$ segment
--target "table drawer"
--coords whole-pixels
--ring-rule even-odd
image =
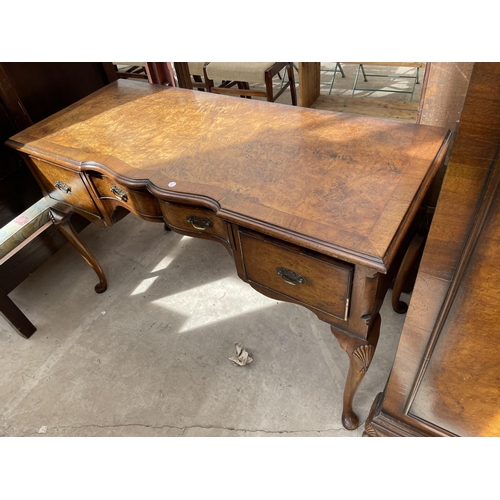
[[[92,173],[89,177],[98,195],[101,200],[113,200],[112,206],[120,205],[140,215],[148,217],[161,217],[161,212],[157,200],[150,192],[131,189],[119,183],[114,179],[101,174],[96,174]]]
[[[255,233],[239,231],[239,239],[243,258],[245,277],[248,281],[253,282],[341,319],[346,320],[353,275],[353,266],[329,257]]]
[[[52,199],[56,201],[65,203],[84,211],[100,217],[100,214],[79,173],[45,161],[30,157],[38,172],[38,176],[48,195]]]
[[[187,206],[174,204],[160,200],[160,207],[165,221],[173,230],[177,229],[189,234],[221,240],[227,244],[230,245],[227,223],[218,217],[212,212],[206,209]]]

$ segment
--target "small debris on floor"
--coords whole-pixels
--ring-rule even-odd
[[[46,434],[47,430],[47,426],[42,426],[38,431],[39,434]]]
[[[248,364],[252,362],[254,360],[253,359],[250,355],[239,343],[235,343],[236,351],[236,356],[229,358],[235,365],[239,366],[243,366]]]

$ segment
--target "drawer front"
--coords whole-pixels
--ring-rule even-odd
[[[125,207],[132,211],[134,211],[141,215],[149,217],[161,217],[161,212],[159,208],[157,200],[153,195],[146,191],[133,190],[117,182],[113,179],[104,175],[95,175],[93,174],[89,177],[101,200],[113,200],[113,206],[120,205]]]
[[[218,217],[212,212],[206,209],[174,204],[163,201],[160,201],[160,207],[165,221],[170,228],[180,230],[189,234],[218,239],[230,245],[230,241],[226,222]]]
[[[78,171],[74,171],[31,157],[32,160],[38,171],[38,176],[51,199],[68,204],[76,208],[100,217],[100,214]]]
[[[248,280],[325,312],[343,320],[347,319],[348,305],[353,275],[353,266],[329,257],[314,253],[286,243],[256,234],[239,231],[239,236],[246,278]]]

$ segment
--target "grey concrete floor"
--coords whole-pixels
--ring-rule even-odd
[[[355,90],[353,99],[360,98],[372,98],[376,100],[406,102],[410,101],[410,94],[400,93],[402,91],[408,92],[412,90],[414,81],[412,77],[416,76],[416,68],[366,65],[365,70],[367,74],[380,76],[368,76],[368,83],[363,82],[362,76],[358,78],[357,88],[364,88],[379,89],[379,91],[373,91]],[[333,87],[331,83],[336,62],[322,62],[320,74],[320,95],[326,95],[346,97],[351,97],[356,75],[358,64],[351,64],[341,63],[345,75],[344,77],[337,71]],[[412,98],[413,102],[419,102],[421,95],[425,71],[422,67],[419,73],[419,84],[415,85],[414,94]],[[275,101],[282,104],[291,104],[291,93],[287,90]],[[277,75],[273,81],[275,95],[280,89],[280,80]],[[295,68],[294,73],[297,92],[299,91],[299,74]],[[251,88],[265,90],[265,85],[250,84]],[[263,97],[252,97],[258,100],[267,100]],[[387,75],[398,75],[394,77],[388,77]]]
[[[416,68],[406,67],[381,66],[365,64],[365,73],[374,76],[367,77],[368,82],[364,82],[360,73],[353,97],[368,97],[385,100],[410,101],[411,95],[398,92],[411,92],[414,84],[414,78],[417,74]],[[358,68],[357,64],[340,63],[344,73],[344,77],[337,71],[332,87],[331,83],[336,63],[325,62],[321,64],[320,83],[320,94],[325,95],[351,96]],[[420,99],[425,69],[421,68],[419,72],[419,84],[415,85],[412,100],[417,103]],[[379,89],[379,91],[372,91],[361,90],[364,88]]]
[[[265,297],[237,278],[233,260],[220,244],[165,231],[163,225],[142,221],[131,214],[111,228],[88,227],[80,234],[105,269],[109,284],[107,291],[99,295],[92,290],[98,279],[70,244],[63,248],[9,295],[39,329],[28,341],[20,337],[0,317],[0,436],[362,436],[362,428],[347,432],[341,425],[342,392],[349,361],[326,325],[307,309]],[[377,393],[383,390],[393,360],[405,316],[393,313],[388,296],[381,312],[383,324],[379,344],[371,366],[358,391],[353,405],[362,423]],[[229,359],[235,353],[234,343],[239,342],[255,357],[251,365],[235,367]]]

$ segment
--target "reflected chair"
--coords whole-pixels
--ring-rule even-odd
[[[293,68],[293,62],[211,62],[203,66],[205,82],[212,82],[209,88],[210,92],[219,94],[240,96],[250,98],[253,96],[265,97],[269,102],[274,102],[288,88],[290,88],[292,104],[297,106],[297,98]],[[275,94],[274,90],[273,78],[278,75],[281,70],[286,70],[288,77],[287,81],[283,83]],[[254,87],[265,85],[265,91]],[[212,85],[215,81],[222,82],[219,86]],[[256,85],[251,89],[250,84]],[[237,84],[238,88],[232,88]]]

